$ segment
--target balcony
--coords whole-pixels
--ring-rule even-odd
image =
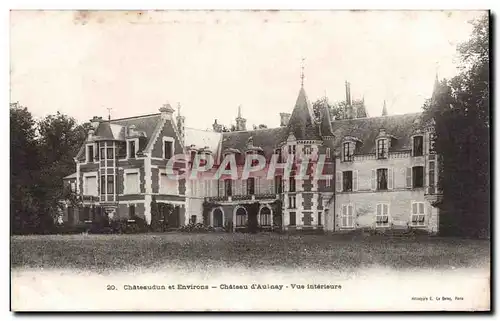
[[[250,195],[246,194],[242,195],[223,196],[219,196],[207,197],[206,200],[212,202],[219,202],[248,201],[265,200],[269,200],[278,199],[276,198],[280,195],[279,194],[269,193],[263,193],[261,194]]]

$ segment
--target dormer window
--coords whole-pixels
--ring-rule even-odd
[[[414,136],[413,139],[413,156],[423,156],[423,136]]]
[[[304,155],[311,155],[311,148],[310,146],[306,146],[305,148],[304,146]]]
[[[387,159],[388,155],[388,139],[384,138],[377,140],[377,158],[380,159]]]
[[[296,153],[296,145],[288,145],[288,154],[292,154],[295,155]]]
[[[127,143],[127,157],[130,158],[136,158],[137,149],[138,147],[135,139],[133,140],[128,140]]]
[[[275,154],[279,156],[277,156],[277,161],[278,163],[282,163],[282,155],[281,148],[277,148],[276,150],[275,148]]]
[[[349,162],[354,160],[354,155],[355,143],[353,142],[346,142],[344,143],[343,144],[343,161],[345,162]]]

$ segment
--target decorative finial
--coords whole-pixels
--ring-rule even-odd
[[[107,109],[108,111],[108,119],[110,122],[111,118],[111,112],[112,108],[108,107]]]
[[[181,116],[180,109],[181,111],[181,105],[179,101],[177,104],[178,112],[178,116]]]
[[[241,118],[241,105],[239,105],[238,108],[238,118]]]
[[[302,58],[301,61],[302,61],[301,66],[301,87],[303,87],[304,83],[304,66],[305,58]]]
[[[386,116],[388,115],[387,110],[386,104],[386,100],[384,100],[383,105],[382,116]]]

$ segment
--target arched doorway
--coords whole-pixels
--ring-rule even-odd
[[[239,206],[241,207],[237,207],[235,211],[235,227],[238,228],[246,227],[247,221],[247,210],[243,207]]]
[[[223,227],[223,212],[221,208],[218,208],[214,209],[212,217],[212,226],[215,227]]]
[[[263,227],[271,227],[272,225],[272,213],[271,209],[267,206],[262,206],[259,213],[259,225]]]

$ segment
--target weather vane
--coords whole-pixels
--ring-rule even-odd
[[[305,58],[302,58],[301,73],[301,85],[303,88],[304,82],[304,66]]]
[[[111,120],[111,112],[112,108],[108,107],[110,108],[107,108],[108,112],[108,120]]]

